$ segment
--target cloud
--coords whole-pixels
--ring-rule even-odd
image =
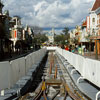
[[[94,0],[4,0],[5,8],[3,9],[7,9],[9,10],[11,15],[13,16],[14,15],[18,15],[22,17],[22,23],[24,24],[37,25],[43,27],[63,27],[68,26],[72,27],[76,25],[81,23],[81,22],[88,14],[88,9],[92,7]]]

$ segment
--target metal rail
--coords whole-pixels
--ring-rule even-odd
[[[45,80],[43,75],[42,83],[40,87],[40,90],[38,94],[32,99],[35,100],[40,100],[41,96],[42,98],[43,96],[44,100],[47,100],[46,92],[44,91],[46,91]]]
[[[55,57],[52,53],[49,57],[49,59],[48,59],[50,63],[49,73],[48,74],[52,76],[52,74],[54,74],[54,75],[53,79],[47,79],[49,80],[42,79],[42,84],[40,85],[40,89],[38,93],[33,99],[34,100],[40,100],[42,98],[45,100],[47,100],[47,95],[45,91],[47,90],[46,86],[57,85],[61,85],[61,83],[64,87],[65,91],[65,95],[63,100],[67,100],[66,99],[68,96],[74,100],[85,100],[79,93],[78,91],[75,91],[74,87],[69,88],[71,87],[68,85],[68,82],[67,84],[64,78],[65,77],[61,75],[60,78],[61,76],[61,80],[59,81],[55,79],[57,79],[57,75],[58,73],[57,72],[58,68],[56,64],[55,63],[56,61],[54,60],[56,60],[60,61],[61,60],[53,57]],[[54,100],[60,92],[59,90],[51,99],[52,100]],[[53,68],[55,70],[54,73],[53,72]],[[60,66],[60,63],[59,64]]]
[[[43,91],[43,94],[44,100],[47,100],[47,97],[45,91]]]
[[[35,100],[40,100],[41,96],[43,95],[43,91],[41,91],[32,99]]]
[[[68,83],[66,83],[65,79],[64,79],[64,76],[60,76],[62,80],[63,84],[65,88],[65,90],[69,96],[70,96],[72,99],[74,99],[74,100],[85,100],[77,91],[75,91],[75,89],[73,87],[70,89],[70,88],[69,86]],[[62,67],[63,65],[59,57],[59,58],[56,56],[61,63]],[[65,70],[65,68],[63,67],[63,70]],[[67,72],[66,72],[67,73]],[[69,75],[69,74],[68,74]],[[70,76],[69,76],[70,77]],[[71,78],[70,79],[71,79]],[[73,82],[73,81],[72,82]]]
[[[37,95],[32,99],[35,100],[40,100],[41,96],[42,97],[45,99],[43,100],[47,100],[47,96],[45,92],[46,91],[42,91],[42,88]]]
[[[66,92],[65,91],[65,96],[63,100],[66,100],[67,96],[68,98],[68,93]]]
[[[60,92],[59,90],[51,99],[52,100],[54,100],[56,97]]]

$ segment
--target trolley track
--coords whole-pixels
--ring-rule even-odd
[[[35,80],[34,81],[30,92],[31,92],[35,93],[35,95],[29,99],[28,100],[58,100],[59,96],[63,97],[64,98],[60,100],[69,100],[67,99],[69,96],[70,100],[87,100],[89,99],[84,99],[82,94],[78,93],[80,92],[75,91],[76,89],[76,87],[73,82],[69,76],[67,71],[65,69],[61,61],[57,55],[53,52],[51,52],[47,58],[48,59],[44,62],[48,64],[44,65],[43,65],[41,69],[39,69],[38,73],[39,73],[35,78]],[[53,93],[52,92],[53,96],[50,95],[51,92],[50,87],[53,88],[54,92],[55,91],[57,92]],[[38,86],[39,86],[39,89],[37,93],[36,94],[35,92],[35,91]],[[44,73],[44,68],[46,68],[46,70],[45,74]],[[25,98],[28,96],[26,96],[24,99],[20,99],[22,100],[26,100]],[[42,79],[41,77],[43,76],[45,78]],[[58,87],[60,88],[58,88],[56,89],[55,86]],[[63,89],[63,92],[60,90]],[[61,88],[62,85],[63,88]],[[44,76],[42,75],[45,75],[45,76]],[[40,84],[40,86],[38,85]]]

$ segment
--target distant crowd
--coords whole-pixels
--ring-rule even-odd
[[[71,52],[80,54],[84,55],[84,53],[86,50],[85,46],[77,45],[68,45],[70,46],[66,45],[62,45],[61,48]]]

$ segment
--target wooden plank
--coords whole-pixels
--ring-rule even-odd
[[[61,85],[62,84],[61,80],[51,79],[47,80],[46,81],[46,85]]]

